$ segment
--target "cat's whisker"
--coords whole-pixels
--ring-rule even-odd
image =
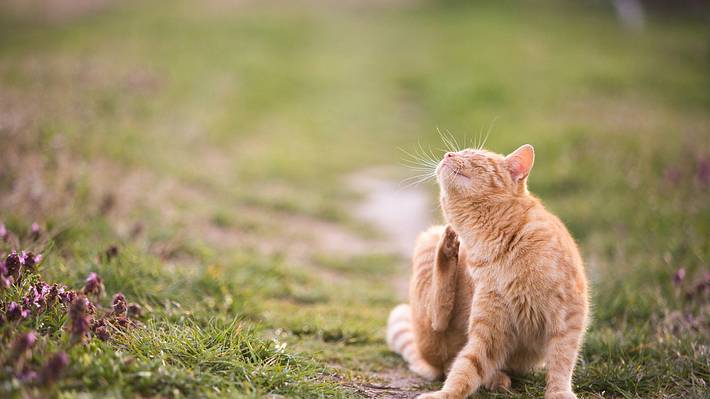
[[[432,150],[433,149],[429,148],[429,154],[431,155],[432,159],[436,159],[438,164],[440,158],[442,157],[438,156],[440,157],[435,156],[435,155]]]
[[[417,175],[431,174],[435,173],[435,169],[433,168],[415,168],[409,167],[407,168],[417,173]]]
[[[423,149],[419,143],[419,148],[415,148],[413,153],[400,148],[398,149],[401,151],[411,158],[418,161],[422,162],[431,163],[436,163],[436,160],[430,158],[427,154]],[[421,153],[420,151],[421,148]]]
[[[402,182],[406,182],[420,178],[426,176],[434,176],[436,175],[436,171],[432,169],[428,169],[430,170],[416,170],[412,171],[414,172],[413,176],[410,176],[403,179]]]
[[[410,159],[402,158],[401,161],[415,166],[434,166],[438,163],[437,162],[427,159],[422,158]]]
[[[399,150],[406,155],[409,159],[403,157],[402,162],[407,162],[412,165],[418,166],[431,167],[435,167],[436,162],[430,159],[417,155],[413,154],[406,150],[400,147]]]
[[[466,147],[467,148],[475,148],[471,146],[471,138],[470,136],[466,136],[464,140],[464,144]]]
[[[405,165],[406,168],[417,172],[427,173],[431,173],[433,169],[429,168],[423,168],[409,167]]]
[[[421,159],[415,159],[417,160],[409,159],[401,159],[401,162],[405,163],[412,166],[435,166],[438,164],[434,162],[429,160]]]
[[[411,170],[423,172],[431,172],[435,170],[437,166],[435,165],[415,165],[411,164],[401,163],[401,166]]]
[[[434,165],[410,165],[405,163],[401,163],[401,166],[410,170],[427,173],[434,171],[437,167]]]
[[[429,149],[429,153],[426,152],[419,141],[418,142],[418,146],[423,156],[428,159],[434,163],[438,163],[438,161],[431,152],[431,149]]]
[[[449,129],[445,129],[448,134],[450,138],[454,143],[456,148],[457,148],[457,152],[460,151],[461,151],[461,147],[458,141],[453,133],[451,133]]]
[[[492,129],[496,122],[498,118],[498,116],[496,116],[491,123],[490,123],[486,133],[486,135],[483,141],[478,149],[482,149],[485,145]]]
[[[418,180],[424,178],[429,178],[435,176],[435,174],[433,173],[423,173],[425,174],[420,174],[413,176],[408,177],[401,180],[400,183],[404,183],[409,182],[414,180]]]
[[[405,155],[412,159],[416,160],[420,160],[422,159],[418,156],[408,151],[401,147],[396,148]]]
[[[461,170],[458,168],[452,172],[450,176],[451,181],[454,181],[455,177],[458,173]]]
[[[453,170],[446,176],[445,176],[444,180],[448,182],[453,182],[454,177],[458,172],[460,169],[461,168],[457,168]]]
[[[416,185],[420,184],[426,181],[435,177],[437,175],[434,173],[429,174],[416,176],[415,176],[405,179],[400,182],[400,186],[401,185],[408,181],[412,180],[414,180],[398,189],[403,190],[413,186]]]
[[[475,150],[480,150],[482,146],[482,143],[483,125],[481,125],[479,129],[479,131],[475,141],[475,145],[473,148],[477,149]]]
[[[438,133],[440,138],[445,145],[448,150],[448,151],[457,152],[457,150],[455,146],[449,141],[438,127],[436,129]]]

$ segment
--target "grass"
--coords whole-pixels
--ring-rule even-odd
[[[488,2],[426,2],[405,6],[231,6],[218,2],[114,2],[96,12],[68,18],[49,18],[0,10],[0,219],[21,241],[0,244],[0,253],[18,247],[46,255],[35,277],[81,289],[88,272],[99,272],[110,295],[119,291],[145,308],[141,327],[114,334],[112,340],[69,346],[62,311],[0,326],[0,343],[7,349],[19,331],[38,330],[39,339],[28,365],[39,369],[50,353],[66,350],[72,360],[63,378],[50,387],[20,382],[6,363],[0,376],[0,396],[117,397],[256,397],[272,394],[294,397],[359,397],[365,383],[392,384],[392,377],[409,378],[400,359],[387,351],[383,338],[387,311],[399,301],[390,282],[406,275],[406,261],[388,252],[349,252],[347,244],[322,245],[324,237],[335,231],[351,240],[378,241],[348,210],[357,199],[343,176],[368,167],[399,164],[398,148],[441,147],[435,128],[450,129],[460,142],[492,127],[487,147],[504,153],[527,141],[536,146],[537,159],[529,187],[564,220],[580,243],[593,287],[594,318],[575,377],[575,390],[583,397],[635,398],[706,397],[709,368],[707,274],[710,251],[710,171],[710,80],[707,74],[707,29],[699,17],[650,15],[645,32],[626,33],[603,4]],[[544,387],[543,373],[516,377],[512,394],[479,393],[477,397],[541,397]],[[21,297],[25,292],[0,291],[0,304]],[[39,242],[28,238],[33,220],[43,227]],[[682,282],[673,284],[673,276],[680,267],[687,272]],[[107,260],[105,250],[116,244],[119,256]],[[414,389],[436,388],[419,382]]]

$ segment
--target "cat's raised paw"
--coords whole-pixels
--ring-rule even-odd
[[[448,258],[457,258],[460,244],[460,242],[457,234],[450,225],[447,225],[444,234],[440,243],[440,251]]]
[[[546,392],[544,398],[547,399],[577,399],[577,396],[571,391],[559,391],[557,392]]]

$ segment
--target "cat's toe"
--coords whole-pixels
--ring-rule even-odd
[[[500,391],[509,389],[511,386],[511,380],[509,376],[505,373],[499,370],[490,380],[485,383],[485,388],[492,391]]]
[[[450,225],[447,225],[444,234],[441,245],[443,252],[449,257],[457,257],[459,249],[460,242],[457,234]]]

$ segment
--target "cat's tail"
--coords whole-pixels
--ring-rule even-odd
[[[390,313],[388,320],[386,340],[389,348],[393,351],[401,355],[408,364],[410,370],[424,378],[430,380],[434,380],[440,377],[441,373],[423,359],[416,344],[412,323],[412,318],[411,309],[409,304],[399,304]]]

